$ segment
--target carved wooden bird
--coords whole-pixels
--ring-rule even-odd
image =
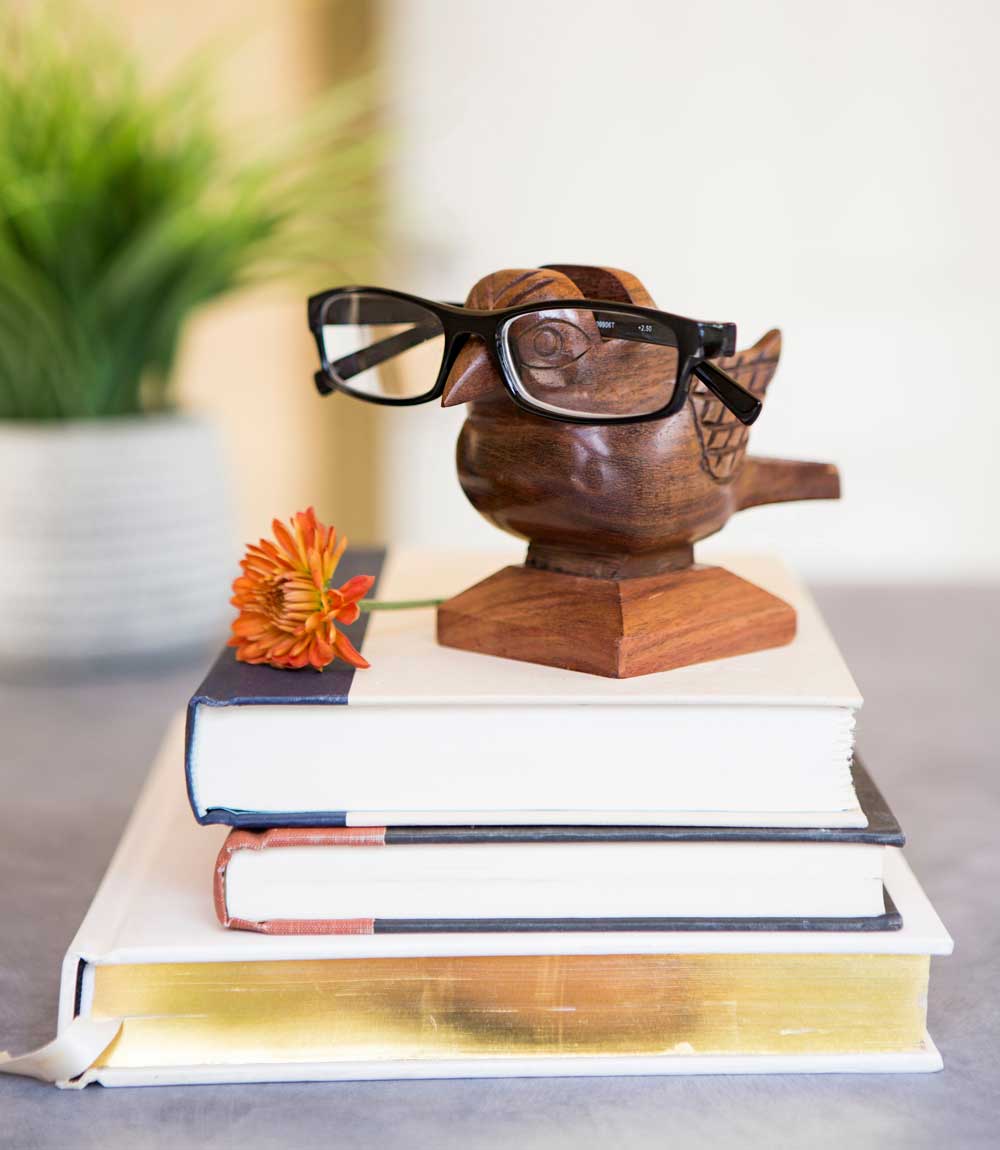
[[[735,511],[762,503],[839,497],[839,476],[833,465],[748,457],[748,429],[696,379],[684,407],[672,417],[642,423],[583,425],[552,421],[518,408],[507,394],[495,362],[482,341],[471,336],[451,370],[442,397],[442,406],[469,405],[458,443],[457,458],[460,485],[476,509],[499,528],[529,540],[528,567],[615,580],[654,575],[691,566],[694,543],[718,531]],[[656,307],[637,278],[617,269],[556,264],[544,268],[504,270],[482,278],[468,295],[467,308],[496,309],[538,300],[605,300]],[[755,345],[717,363],[762,401],[780,358],[781,338],[777,330],[768,332]],[[633,382],[626,361],[601,360],[609,389]],[[621,357],[634,352],[624,341],[614,341]]]

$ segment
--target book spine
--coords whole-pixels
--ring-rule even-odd
[[[275,919],[262,922],[233,918],[224,923],[228,928],[272,935],[345,935],[508,933],[661,933],[797,933],[890,932],[902,929],[902,917],[894,908],[882,915],[858,918],[597,918],[369,919]]]
[[[230,929],[250,931],[274,936],[291,935],[295,936],[314,935],[372,935],[376,933],[374,919],[288,920],[283,919],[259,922],[231,917],[222,924]]]
[[[214,903],[217,917],[222,926],[232,929],[248,930],[268,934],[346,934],[361,935],[374,933],[374,919],[300,920],[279,920],[260,922],[231,917],[228,911],[226,892],[226,879],[228,867],[233,854],[240,850],[263,850],[276,847],[303,846],[381,847],[386,845],[386,827],[330,827],[326,828],[276,828],[258,833],[235,829],[227,837],[217,857],[214,873]]]
[[[356,669],[337,660],[322,677],[322,691],[317,693],[315,680],[296,672],[280,671],[267,667],[253,667],[237,662],[234,651],[227,644],[188,703],[186,713],[184,764],[188,797],[196,821],[203,825],[217,824],[262,826],[268,823],[256,812],[236,812],[224,807],[202,809],[198,798],[194,751],[199,711],[202,707],[220,707],[266,705],[347,705]],[[372,594],[376,594],[387,554],[383,549],[361,549],[345,556],[338,570],[338,577],[350,578],[362,574],[374,574],[376,581]],[[361,651],[371,614],[362,611],[359,619],[343,628],[357,649]],[[334,814],[322,821],[334,825],[344,825],[344,817]]]

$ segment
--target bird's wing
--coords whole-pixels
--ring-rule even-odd
[[[717,482],[728,483],[738,474],[746,453],[749,430],[699,380],[694,380],[689,393],[702,453],[702,466]],[[719,366],[762,401],[778,364],[781,348],[781,333],[773,329],[751,347],[718,361]]]

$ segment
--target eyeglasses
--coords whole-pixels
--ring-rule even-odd
[[[463,347],[472,336],[482,339],[514,404],[539,416],[571,423],[608,424],[641,422],[669,417],[684,405],[693,375],[744,424],[752,424],[762,408],[759,400],[709,359],[735,354],[736,325],[697,321],[630,304],[576,299],[535,302],[496,310],[475,310],[386,289],[344,286],[310,297],[307,313],[322,365],[314,378],[321,395],[339,391],[366,401],[397,406],[420,404],[439,398]]]

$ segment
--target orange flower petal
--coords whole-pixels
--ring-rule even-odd
[[[320,637],[316,637],[310,645],[309,652],[309,661],[317,670],[321,670],[334,660],[335,654],[333,646],[325,641]]]
[[[271,524],[276,538],[284,553],[284,557],[293,565],[293,569],[298,569],[298,565],[301,561],[296,542],[285,526],[276,518]]]
[[[360,609],[357,604],[352,602],[345,605],[336,612],[336,619],[346,625],[349,625],[356,621],[360,614]]]
[[[247,613],[243,613],[232,623],[232,632],[234,636],[248,638],[255,638],[267,629],[267,620],[262,616]]]
[[[360,575],[347,580],[338,590],[341,596],[348,602],[363,598],[375,584],[375,576]]]
[[[347,546],[348,541],[346,536],[342,536],[325,559],[324,564],[324,571],[325,581],[328,582],[332,577]],[[331,535],[330,544],[333,544],[336,538],[335,533],[331,531]]]
[[[356,668],[365,669],[371,666],[361,655],[343,632],[337,631],[335,637],[333,645],[338,656]]]

